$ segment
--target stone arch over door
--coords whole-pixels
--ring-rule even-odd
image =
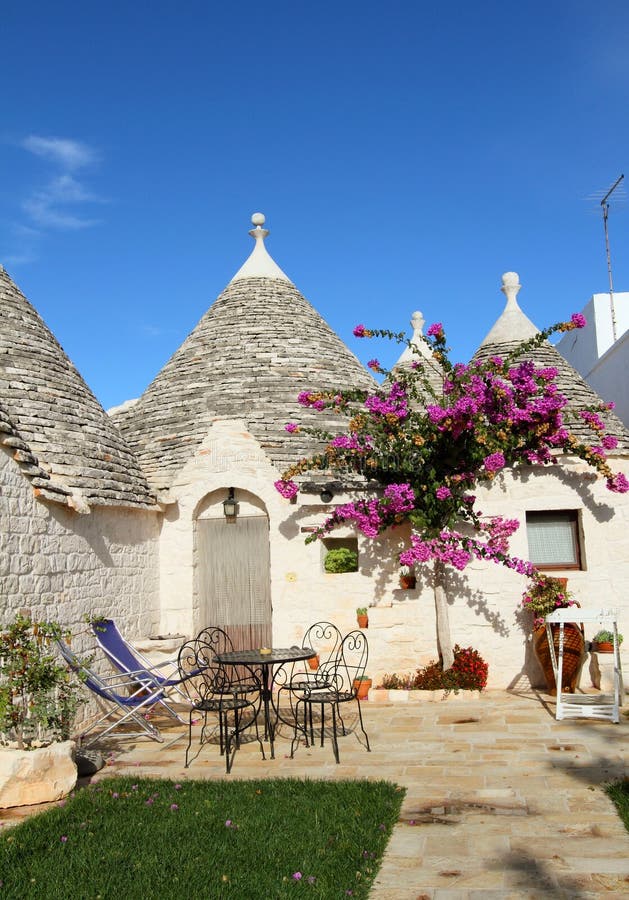
[[[255,494],[235,488],[238,515],[233,519],[226,519],[223,510],[223,501],[228,497],[228,487],[208,494],[199,505],[195,521],[195,561],[198,617],[198,630],[208,626],[219,626],[227,631],[236,649],[267,646],[272,645],[272,614],[270,580],[269,518],[263,502]]]

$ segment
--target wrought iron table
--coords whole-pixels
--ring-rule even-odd
[[[294,646],[289,648],[270,648],[265,654],[259,649],[252,649],[222,652],[216,655],[216,659],[220,664],[236,666],[242,664],[261,672],[262,696],[264,715],[265,737],[270,743],[271,758],[274,758],[275,719],[279,717],[279,710],[273,706],[273,690],[274,674],[273,670],[275,666],[281,667],[287,663],[311,659],[316,656],[316,651],[311,648]]]

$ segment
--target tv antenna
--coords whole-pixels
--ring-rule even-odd
[[[624,178],[624,174],[621,174],[607,192],[600,202],[603,214],[603,220],[605,237],[606,255],[609,280],[610,307],[612,330],[612,336],[614,343],[617,339],[617,327],[615,311],[613,282],[608,229],[609,198]]]

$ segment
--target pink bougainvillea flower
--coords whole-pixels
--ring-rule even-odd
[[[288,422],[284,427],[286,431],[290,433],[294,433],[298,431],[300,429],[299,428],[298,424],[292,422]]]
[[[367,364],[368,368],[369,368],[376,371],[380,369],[380,364],[377,358],[376,358],[369,360]]]
[[[587,325],[587,321],[584,315],[580,313],[575,313],[571,315],[571,322],[574,324],[576,328],[582,328]]]
[[[629,482],[623,473],[617,473],[607,480],[606,484],[608,489],[613,492],[620,493],[625,493],[629,491]]]
[[[499,470],[505,467],[505,456],[500,452],[496,452],[484,458],[484,465],[487,471],[492,472],[500,471]]]
[[[436,489],[435,495],[436,494],[437,499],[442,500],[449,499],[452,495],[452,491],[446,486],[441,486]]]
[[[353,335],[357,337],[364,337],[366,334],[366,330],[364,324],[358,324],[353,330]]]
[[[289,500],[296,496],[299,491],[299,487],[295,482],[291,481],[278,480],[274,484],[277,491],[285,498]]]

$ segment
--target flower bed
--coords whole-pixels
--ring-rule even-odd
[[[369,703],[406,703],[414,705],[429,703],[452,701],[468,702],[472,700],[479,700],[483,695],[482,691],[465,689],[457,691],[414,689],[388,689],[380,687],[369,690]]]
[[[440,695],[446,695],[460,691],[478,693],[487,686],[488,665],[476,650],[470,647],[462,648],[457,644],[454,648],[454,661],[452,666],[444,672],[441,663],[435,661],[422,668],[418,668],[414,674],[404,675],[392,674],[383,676],[380,688],[391,692],[422,693],[431,692]]]

